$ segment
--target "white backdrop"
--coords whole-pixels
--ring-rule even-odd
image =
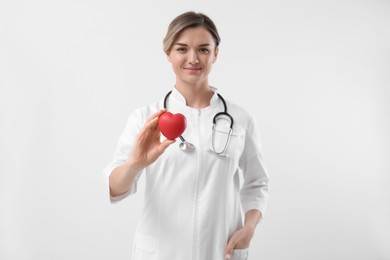
[[[228,99],[242,105],[256,116],[261,128],[263,153],[271,179],[269,206],[265,217],[257,230],[250,249],[250,259],[339,260],[390,260],[390,242],[390,112],[390,1],[186,1],[135,1],[71,0],[54,1],[0,0],[0,260],[130,259],[133,235],[142,205],[142,186],[137,194],[116,205],[110,205],[100,173],[112,157],[117,140],[131,111],[161,98],[174,85],[174,75],[162,51],[162,40],[170,21],[181,12],[192,10],[205,12],[217,23],[222,39],[219,58],[209,80]]]

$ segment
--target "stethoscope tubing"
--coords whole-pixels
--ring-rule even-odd
[[[225,115],[225,116],[229,117],[231,124],[230,122],[230,127],[232,130],[234,123],[233,117],[227,112],[227,106],[225,101],[223,97],[218,93],[217,94],[217,95],[221,100],[223,104],[224,108],[224,111],[216,114],[213,119],[213,124],[217,123],[216,122],[216,118],[221,115]],[[167,103],[168,99],[172,92],[173,91],[169,91],[166,95],[164,99],[164,109],[167,109]]]
[[[218,93],[217,92],[217,96],[221,99],[224,107],[224,111],[222,112],[217,113],[213,118],[213,129],[214,129],[216,122],[217,118],[220,116],[227,116],[230,120],[230,127],[228,139],[222,152],[216,152],[215,148],[214,147],[214,142],[212,145],[215,153],[220,156],[223,156],[223,154],[226,150],[229,142],[230,140],[230,136],[232,132],[234,123],[233,117],[227,112],[227,106],[225,101],[223,97]],[[178,137],[181,139],[182,143],[181,142],[181,147],[189,147],[189,151],[193,149],[193,145],[185,140],[183,136],[181,135]],[[167,109],[167,103],[168,99],[172,92],[173,91],[169,91],[166,95],[164,99],[164,109]],[[184,151],[188,148],[183,148]]]

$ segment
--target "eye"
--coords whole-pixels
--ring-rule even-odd
[[[182,47],[180,47],[176,49],[178,52],[183,53],[186,51],[186,48]]]
[[[204,54],[208,54],[209,53],[209,49],[207,48],[200,48],[199,51]]]

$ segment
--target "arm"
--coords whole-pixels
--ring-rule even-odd
[[[253,209],[246,212],[245,217],[245,222],[244,227],[250,230],[253,230],[253,233],[257,225],[261,220],[262,219],[262,215],[260,211],[258,210]]]
[[[137,177],[137,176],[142,170],[142,168],[138,168],[133,164],[127,161],[122,165],[117,167],[112,171],[112,172],[109,178],[110,194],[113,197],[120,196],[128,192],[134,185],[136,181]]]
[[[244,181],[240,193],[242,207],[244,212],[247,212],[252,209],[257,209],[264,215],[268,198],[269,178],[262,155],[259,130],[255,120],[253,118],[247,132],[244,151],[239,161],[239,166],[242,171]]]
[[[239,166],[241,169],[243,174],[244,182],[240,192],[242,208],[245,213],[245,220],[243,228],[240,229],[233,233],[225,249],[225,259],[229,259],[234,249],[239,249],[248,248],[255,231],[257,225],[262,218],[265,209],[268,196],[268,182],[269,180],[267,172],[265,168],[261,154],[260,141],[258,128],[255,121],[253,119],[247,130],[245,146],[243,153],[239,161]]]

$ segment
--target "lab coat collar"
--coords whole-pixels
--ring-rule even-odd
[[[171,94],[172,98],[176,99],[176,101],[185,105],[186,105],[186,101],[184,96],[178,91],[176,87],[174,87]],[[210,86],[210,88],[214,93],[210,101],[210,107],[214,106],[215,102],[218,100],[217,89],[217,88]]]

